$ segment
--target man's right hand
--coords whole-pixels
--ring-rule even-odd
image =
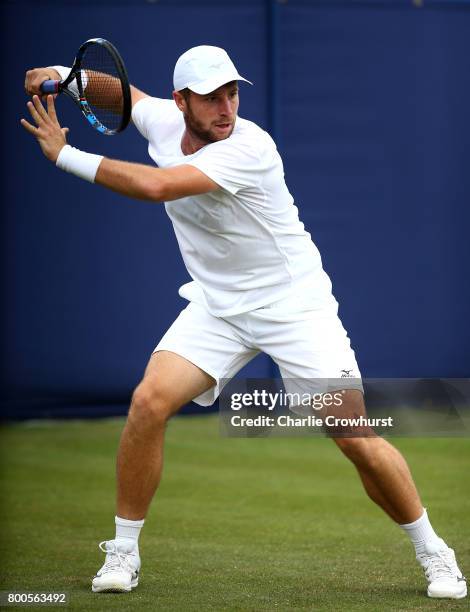
[[[26,72],[24,88],[27,94],[31,96],[38,95],[45,98],[41,91],[41,84],[47,80],[61,80],[60,74],[55,69],[48,67],[43,68],[35,68]]]

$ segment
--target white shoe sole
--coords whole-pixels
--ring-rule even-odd
[[[444,594],[436,593],[430,593],[428,589],[427,593],[428,597],[432,598],[443,599],[462,599],[466,597],[467,595],[467,588],[466,586],[459,592],[450,594],[448,593]]]
[[[92,584],[92,592],[97,593],[105,592],[123,593],[130,592],[138,586],[138,578],[135,578],[131,583],[130,587],[122,585],[121,583],[112,583],[104,587],[96,587]]]

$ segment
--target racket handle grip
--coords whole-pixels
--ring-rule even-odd
[[[59,85],[60,81],[56,80],[45,80],[41,85],[41,92],[45,94],[55,94],[59,92]]]

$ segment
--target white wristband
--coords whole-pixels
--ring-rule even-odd
[[[59,74],[63,82],[69,75],[72,68],[69,67],[61,66],[57,65],[58,66],[50,66],[50,68],[56,70]],[[67,85],[67,88],[75,97],[79,98],[80,94],[79,94],[77,82],[75,78]],[[88,83],[88,79],[85,71],[81,70],[82,88],[84,92]]]
[[[70,67],[60,66],[50,66],[49,68],[53,69],[59,73],[61,81],[62,80],[63,81],[67,78],[70,73],[71,69]]]
[[[78,177],[88,181],[94,183],[98,168],[104,156],[84,152],[69,145],[65,145],[61,150],[57,159],[56,164],[57,167]]]

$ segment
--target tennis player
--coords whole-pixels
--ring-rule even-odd
[[[59,66],[27,71],[25,89],[33,98],[28,106],[34,125],[23,119],[21,124],[37,140],[45,156],[60,169],[130,197],[155,202],[165,202],[191,282],[180,287],[180,295],[189,302],[155,348],[143,377],[134,394],[117,456],[117,503],[114,539],[99,544],[107,558],[91,583],[93,592],[129,591],[137,586],[141,564],[138,541],[147,511],[160,481],[166,421],[192,400],[204,406],[212,404],[220,391],[220,380],[229,379],[260,351],[272,356],[285,380],[338,379],[347,372],[343,406],[346,413],[365,415],[360,373],[348,337],[337,315],[338,305],[331,292],[331,282],[323,270],[320,255],[300,220],[285,182],[281,158],[271,137],[255,124],[238,116],[240,75],[224,49],[200,46],[185,51],[175,65],[173,99],[156,99],[132,87],[132,121],[149,144],[149,153],[155,165],[139,165],[87,153],[66,144],[66,130],[59,125],[52,96],[47,97],[47,111],[38,97],[43,80],[65,78],[70,69]],[[408,534],[428,582],[427,594],[435,598],[462,598],[467,595],[466,582],[457,565],[453,550],[436,534],[423,507],[404,457],[381,437],[368,435],[361,437],[333,437],[339,449],[354,463],[368,495]]]

